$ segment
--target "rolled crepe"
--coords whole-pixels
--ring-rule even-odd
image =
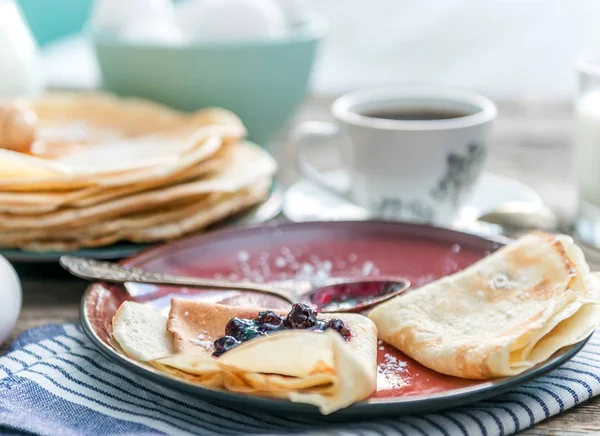
[[[376,389],[377,359],[377,333],[375,325],[366,317],[354,314],[328,314],[328,318],[341,318],[353,335],[348,342],[335,331],[318,332],[307,330],[286,330],[259,337],[246,342],[216,358],[212,357],[214,340],[224,335],[226,323],[232,318],[254,318],[261,309],[218,305],[179,299],[173,299],[166,329],[158,329],[163,333],[151,340],[136,339],[137,346],[148,346],[149,350],[140,350],[130,343],[119,345],[131,358],[154,357],[169,348],[164,346],[163,337],[169,337],[172,341],[174,355],[152,359],[151,364],[170,374],[204,386],[236,392],[278,398],[316,405],[324,415],[369,397]],[[115,319],[113,328],[121,330],[123,325],[133,325],[123,315],[149,309],[137,303],[127,302],[128,310],[119,310],[121,316]],[[145,322],[156,319],[152,316],[136,314],[135,319]],[[120,337],[142,337],[142,335],[124,335]]]
[[[582,252],[569,237],[535,233],[524,237],[463,270],[396,298],[374,309],[369,316],[377,325],[379,337],[424,365],[441,373],[472,379],[484,379],[518,374],[545,360],[562,347],[579,342],[593,332],[600,318],[599,299],[600,279],[590,273]]]
[[[112,336],[119,346],[119,349],[132,358],[139,361],[146,362],[159,358],[169,356],[174,353],[172,336],[166,329],[167,321],[166,317],[146,306],[139,303],[129,301],[123,303],[114,315],[112,322]]]

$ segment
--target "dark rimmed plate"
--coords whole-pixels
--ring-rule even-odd
[[[324,222],[272,224],[253,228],[229,230],[200,235],[149,250],[122,263],[148,270],[207,277],[260,278],[270,281],[305,280],[308,275],[321,281],[328,277],[380,275],[406,277],[418,286],[464,268],[502,246],[504,241],[483,238],[450,230],[410,224],[376,221],[357,222]],[[380,363],[391,357],[406,363],[392,372],[378,374],[378,391],[369,399],[332,414],[331,418],[354,419],[430,412],[473,402],[496,395],[556,368],[574,356],[587,340],[563,349],[545,362],[517,376],[485,381],[471,381],[443,375],[422,366],[393,348],[383,344],[379,347],[378,358]],[[82,299],[81,320],[85,333],[105,356],[147,378],[180,391],[190,393],[204,400],[250,409],[270,410],[275,413],[319,414],[314,406],[208,389],[164,374],[119,354],[112,346],[110,339],[111,320],[119,305],[130,297],[122,288],[92,284]],[[234,292],[219,292],[153,287],[146,288],[154,293],[142,301],[159,311],[167,311],[172,296],[233,304],[280,305],[280,301],[253,294]]]
[[[104,247],[84,249],[68,252],[49,251],[45,252],[26,251],[17,249],[0,249],[0,255],[4,257],[11,262],[36,263],[56,263],[62,255],[68,254],[70,255],[102,260],[116,260],[132,256],[152,246],[152,244],[119,243]],[[272,185],[270,197],[263,202],[228,219],[214,225],[209,229],[214,230],[260,224],[276,217],[281,212],[283,201],[283,188],[277,182]]]

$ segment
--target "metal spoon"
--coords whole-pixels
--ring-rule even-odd
[[[327,286],[315,288],[302,292],[291,292],[265,284],[260,284],[247,281],[232,282],[213,279],[180,276],[162,273],[149,272],[140,269],[126,268],[113,263],[69,256],[62,256],[59,263],[73,275],[88,280],[95,280],[112,283],[123,284],[127,282],[184,287],[191,287],[204,289],[239,290],[271,295],[282,299],[292,304],[300,302],[310,304],[322,313],[341,312],[357,312],[367,309],[390,299],[400,294],[410,287],[409,280],[382,277],[346,279]]]
[[[532,230],[540,230],[550,232],[554,232],[558,230],[561,225],[560,221],[556,214],[549,208],[542,204],[536,204],[517,202],[504,203],[479,217],[477,220],[501,226],[505,235],[515,237]]]

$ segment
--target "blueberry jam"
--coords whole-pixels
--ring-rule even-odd
[[[406,281],[383,281],[376,281],[356,283],[343,283],[331,285],[320,289],[308,295],[309,301],[318,307],[322,310],[335,311],[348,309],[362,305],[369,304],[392,294],[406,288]]]
[[[317,312],[305,304],[298,303],[293,305],[288,315],[284,317],[272,311],[262,311],[253,319],[246,319],[234,318],[229,321],[225,329],[225,336],[221,337],[214,342],[214,349],[213,356],[218,356],[248,340],[276,331],[295,329],[305,329],[323,332],[327,329],[332,329],[340,334],[345,340],[349,340],[351,336],[351,332],[340,319],[325,320],[317,318]]]

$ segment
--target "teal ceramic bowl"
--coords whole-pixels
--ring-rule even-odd
[[[190,111],[212,106],[223,107],[236,113],[246,125],[251,140],[260,144],[268,144],[296,111],[306,94],[317,49],[327,30],[327,25],[323,18],[315,16],[298,25],[286,36],[278,38],[237,41],[202,41],[180,46],[175,46],[126,42],[109,36],[91,35],[100,67],[103,89],[120,95],[141,97],[157,101],[181,110]]]

